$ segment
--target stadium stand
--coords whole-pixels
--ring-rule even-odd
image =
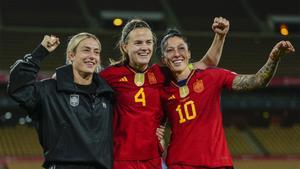
[[[1,135],[0,142],[1,149],[0,150],[0,156],[3,157],[8,156],[19,157],[26,156],[41,156],[42,154],[42,150],[39,144],[38,139],[36,133],[32,127],[24,126],[12,126],[8,127],[1,127],[0,130]]]
[[[231,152],[233,156],[250,155],[259,155],[260,153],[253,144],[251,139],[249,139],[245,133],[245,131],[237,129],[236,127],[228,127],[224,129],[227,137],[227,143]]]
[[[44,167],[41,167],[41,161],[39,160],[15,160],[17,161],[12,161],[7,164],[7,169],[41,169]]]
[[[241,160],[234,160],[235,168],[240,169],[298,169],[300,166],[300,160],[296,158],[294,159],[287,159],[283,158],[275,159],[259,158],[255,159],[248,158]]]
[[[96,34],[102,43],[101,59],[104,66],[109,65],[109,58],[117,60],[120,54],[116,46],[120,33],[121,27],[111,27],[111,21],[101,17],[101,11],[159,12],[163,15],[163,19],[158,21],[147,20],[159,38],[167,27],[180,27],[188,37],[192,54],[194,61],[200,59],[209,47],[213,37],[211,26],[212,21],[215,16],[223,16],[230,20],[231,28],[226,40],[220,65],[222,67],[240,73],[254,73],[264,64],[270,51],[276,42],[283,39],[287,39],[293,42],[297,51],[300,46],[299,32],[293,32],[288,36],[282,36],[270,28],[267,22],[270,15],[299,16],[300,6],[300,1],[292,0],[287,0],[283,3],[273,3],[254,0],[211,1],[197,2],[202,5],[195,5],[196,2],[189,1],[164,0],[142,1],[137,0],[119,1],[115,0],[107,1],[89,1],[79,0],[75,1],[67,0],[63,1],[57,0],[47,1],[29,0],[25,1],[11,0],[0,0],[0,7],[0,141],[0,169],[40,169],[42,162],[42,151],[38,141],[36,133],[30,121],[24,125],[19,124],[19,118],[24,118],[24,114],[6,94],[6,86],[8,78],[9,67],[17,60],[33,50],[45,34],[53,34],[59,36],[61,41],[61,46],[42,63],[43,75],[38,78],[43,78],[51,76],[56,68],[65,62],[65,51],[68,39],[71,35],[84,31]],[[268,89],[264,89],[254,92],[231,94],[225,92],[222,98],[225,129],[228,144],[231,152],[234,157],[235,168],[240,169],[300,169],[300,94],[300,79],[299,52],[295,52],[290,59],[284,59],[279,66],[276,77]],[[160,62],[159,47],[152,61]],[[5,120],[5,113],[12,111],[12,119]]]
[[[252,128],[251,130],[254,134],[255,136],[266,149],[268,152],[268,154],[275,155],[300,155],[300,144],[299,139],[300,141],[300,135],[299,133],[300,129],[300,125],[295,125],[297,126],[289,127],[271,126],[268,128]]]

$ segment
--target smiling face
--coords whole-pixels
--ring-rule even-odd
[[[188,65],[190,57],[190,55],[191,55],[186,42],[181,38],[177,36],[175,36],[167,39],[167,40],[165,43],[165,45],[163,53],[163,61],[172,72],[176,74],[180,74],[184,72],[188,69]]]
[[[91,38],[86,38],[79,43],[75,50],[68,53],[69,60],[72,62],[74,74],[80,74],[78,75],[88,76],[93,74],[100,63],[100,52],[101,50],[100,45],[95,39]]]
[[[150,61],[151,57],[153,53],[154,42],[152,33],[150,29],[146,28],[136,28],[130,32],[128,36],[128,40],[123,46],[123,50],[128,54],[129,58],[129,65],[140,70],[145,70],[147,67]]]

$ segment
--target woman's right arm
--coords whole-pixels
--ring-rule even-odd
[[[27,54],[24,58],[16,61],[11,67],[10,74],[7,91],[10,96],[16,101],[23,106],[30,109],[34,107],[38,100],[39,87],[40,83],[35,80],[40,69],[40,65],[42,61],[45,57],[50,51],[48,50],[49,44],[50,36],[45,36],[42,42],[31,54]],[[58,46],[59,42],[57,45]]]

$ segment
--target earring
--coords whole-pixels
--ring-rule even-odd
[[[102,69],[103,71],[103,69],[101,65],[98,65],[95,70],[96,73],[99,73]]]

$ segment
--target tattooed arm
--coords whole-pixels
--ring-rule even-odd
[[[232,89],[235,91],[245,91],[263,87],[267,86],[269,82],[270,82],[274,75],[278,66],[278,64],[281,58],[282,57],[287,54],[295,51],[294,47],[292,45],[289,41],[280,41],[275,45],[270,54],[267,62],[256,74],[248,75],[240,75],[236,76],[234,80],[232,85]]]

